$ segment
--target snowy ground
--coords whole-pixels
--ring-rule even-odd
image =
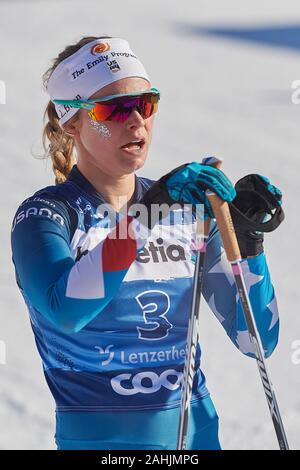
[[[259,172],[268,176],[283,190],[287,219],[278,231],[266,237],[266,249],[271,273],[277,292],[281,314],[281,333],[279,346],[268,362],[292,449],[300,449],[300,365],[294,365],[291,360],[293,340],[300,340],[299,292],[299,222],[300,200],[297,195],[299,188],[299,142],[300,106],[291,104],[291,82],[300,78],[300,0],[271,1],[267,0],[238,1],[194,0],[183,2],[154,0],[145,3],[135,0],[102,2],[98,0],[33,1],[1,0],[0,5],[0,79],[6,82],[6,105],[0,105],[0,138],[1,208],[0,241],[2,248],[0,268],[0,304],[1,320],[0,339],[6,343],[7,365],[0,365],[0,449],[53,449],[54,405],[44,381],[26,310],[15,284],[9,244],[11,219],[18,204],[35,190],[53,182],[50,163],[31,156],[41,154],[42,112],[47,99],[41,88],[41,76],[52,58],[65,46],[84,35],[108,34],[127,38],[148,69],[154,85],[162,90],[161,108],[157,117],[152,146],[147,165],[141,173],[146,176],[156,177],[185,161],[198,160],[205,154],[214,154],[225,158],[224,169],[233,182],[247,173]],[[276,449],[277,445],[255,363],[235,350],[203,302],[201,309],[201,338],[204,358],[203,365],[221,421],[221,439],[224,449]]]

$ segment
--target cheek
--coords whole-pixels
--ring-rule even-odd
[[[81,140],[85,148],[92,154],[95,152],[99,153],[99,150],[112,151],[114,147],[114,143],[116,139],[116,133],[114,129],[112,129],[111,123],[97,123],[87,116],[85,120],[81,129]]]
[[[105,139],[108,139],[112,137],[111,131],[108,126],[104,123],[97,122],[91,119],[90,119],[89,123],[91,128],[101,137]]]
[[[148,134],[151,134],[153,125],[154,123],[155,115],[152,115],[151,117],[146,120],[145,128],[146,128]]]

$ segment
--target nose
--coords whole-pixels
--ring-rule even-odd
[[[138,110],[140,108],[136,107],[135,107],[130,114],[127,120],[126,121],[126,127],[129,129],[131,129],[135,127],[140,127],[145,125],[145,121]]]

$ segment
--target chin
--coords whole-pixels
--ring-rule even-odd
[[[129,159],[126,161],[122,161],[121,165],[124,170],[126,169],[127,170],[126,173],[131,173],[136,171],[143,167],[145,163],[147,155],[141,155],[140,157],[134,158],[130,160]]]
[[[134,162],[130,165],[127,165],[126,170],[125,170],[127,174],[133,173],[137,171],[144,166],[144,161],[142,162]]]

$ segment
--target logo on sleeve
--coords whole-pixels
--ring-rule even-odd
[[[61,225],[63,226],[65,222],[64,221],[63,217],[48,207],[38,207],[32,206],[24,210],[19,211],[15,218],[14,219],[12,227],[12,233],[17,225],[25,220],[30,218],[31,217],[39,217],[43,216],[48,218],[57,222]]]

